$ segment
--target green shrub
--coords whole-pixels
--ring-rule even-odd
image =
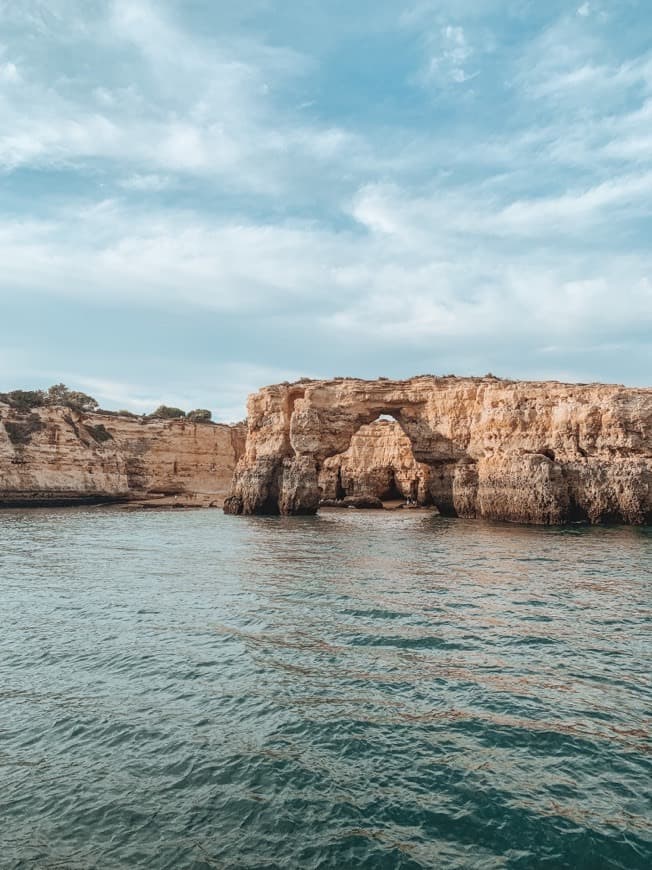
[[[83,392],[69,389],[65,384],[61,383],[51,386],[47,391],[39,390],[16,390],[0,394],[0,400],[7,402],[13,408],[20,411],[29,410],[46,405],[68,407],[79,412],[85,413],[97,410],[99,406],[96,400]]]
[[[31,390],[27,391],[21,390],[15,390],[3,395],[6,401],[14,408],[18,410],[28,410],[42,406],[45,402],[45,393],[41,390]]]
[[[174,419],[185,418],[185,412],[179,408],[161,405],[150,415],[152,418],[167,419]]]
[[[200,423],[206,423],[211,422],[212,418],[212,414],[210,410],[204,409],[196,409],[191,411],[187,415],[187,419],[190,421]]]

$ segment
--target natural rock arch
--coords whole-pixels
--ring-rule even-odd
[[[431,504],[429,484],[430,470],[429,466],[417,462],[412,451],[411,442],[394,418],[382,416],[372,423],[362,426],[354,435],[347,451],[328,458],[321,464],[319,471],[319,483],[322,499],[329,503],[339,504],[343,498],[364,499],[373,498],[383,501],[404,501],[408,499],[423,506]]]
[[[651,514],[652,474],[650,432],[652,424],[652,391],[615,386],[503,381],[495,378],[464,378],[423,376],[404,381],[341,379],[284,384],[264,388],[249,398],[247,442],[244,455],[238,463],[225,512],[237,514],[315,514],[319,503],[319,471],[326,458],[345,452],[358,429],[385,414],[395,418],[410,440],[415,459],[430,468],[429,487],[432,501],[443,514],[540,523],[561,523],[577,515],[586,515],[592,523],[615,518],[629,523],[644,522]]]

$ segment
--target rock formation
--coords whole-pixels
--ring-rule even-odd
[[[326,459],[321,467],[318,478],[322,500],[340,500],[371,496],[381,500],[413,499],[420,504],[430,504],[430,496],[427,488],[428,466],[416,462],[409,439],[399,424],[393,420],[378,420],[360,428],[353,436],[348,449],[343,453]]]
[[[496,379],[419,376],[406,381],[345,379],[307,381],[266,387],[248,399],[248,428],[244,454],[238,463],[224,511],[235,514],[312,514],[317,510],[324,487],[332,486],[332,458],[347,451],[356,432],[382,415],[393,415],[409,440],[422,478],[420,485],[420,500],[434,504],[442,514],[554,525],[570,521],[644,523],[652,520],[652,390],[600,384],[581,385],[552,382],[515,382]]]
[[[40,407],[20,412],[0,402],[0,505],[58,505],[118,501],[153,501],[157,504],[221,506],[230,486],[236,462],[244,447],[245,429],[243,423],[236,426],[134,417],[108,413],[80,413],[64,407]]]

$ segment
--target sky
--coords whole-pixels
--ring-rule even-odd
[[[93,394],[105,408],[149,411],[162,402],[186,408],[208,407],[219,421],[242,419],[247,394],[266,384],[306,376],[407,377],[421,373],[496,374],[503,377],[649,385],[652,380],[652,3],[638,0],[238,0],[0,0],[0,389],[44,387],[59,381]]]

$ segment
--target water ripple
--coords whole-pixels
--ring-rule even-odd
[[[225,517],[213,511],[132,514],[103,509],[0,512],[3,545],[0,561],[3,631],[0,635],[0,835],[2,868],[317,868],[646,868],[652,865],[650,588],[652,577],[652,529],[534,529],[433,518],[422,514],[348,512],[304,519]]]

